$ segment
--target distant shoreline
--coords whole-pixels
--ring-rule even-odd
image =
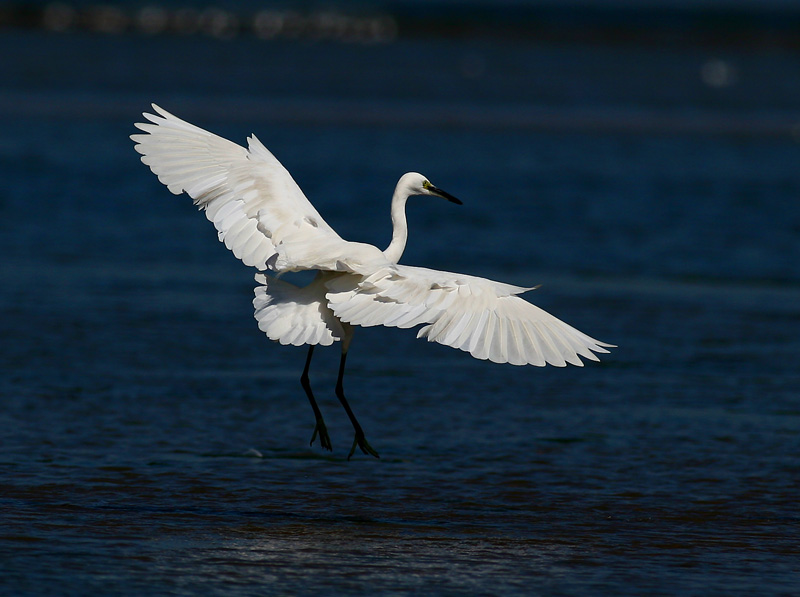
[[[45,4],[18,2],[0,6],[0,29],[42,29],[56,32],[89,31],[105,34],[140,35],[202,35],[225,38],[249,35],[264,39],[303,39],[357,43],[389,43],[399,38],[429,37],[490,39],[495,38],[538,40],[557,43],[589,43],[619,45],[657,45],[734,46],[800,48],[800,7],[754,5],[750,6],[644,6],[583,4],[579,6],[518,4],[488,5],[483,3],[399,2],[377,3],[370,8],[344,4],[338,8],[309,9],[305,8],[256,9],[211,7],[194,8],[153,4],[118,5],[59,2]]]

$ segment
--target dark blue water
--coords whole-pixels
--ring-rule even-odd
[[[548,594],[793,594],[800,584],[800,372],[800,146],[792,133],[800,120],[800,54],[789,49],[632,46],[414,39],[376,46],[174,36],[144,37],[6,30],[0,36],[0,71],[0,366],[0,592],[7,594]],[[186,197],[172,197],[140,162],[127,137],[150,101],[240,142],[252,131],[280,158],[329,222],[346,238],[387,245],[389,238],[388,202],[398,175],[417,169],[464,201],[464,207],[422,201],[409,205],[411,236],[403,262],[544,286],[527,297],[594,337],[620,345],[601,362],[581,369],[520,368],[477,361],[465,353],[415,340],[410,330],[359,330],[348,360],[347,395],[381,460],[358,455],[346,462],[352,430],[333,393],[338,349],[319,350],[310,375],[333,440],[333,454],[308,446],[314,419],[298,381],[306,352],[269,343],[252,319],[252,274],[217,242],[214,230]],[[708,77],[722,63],[728,78]]]

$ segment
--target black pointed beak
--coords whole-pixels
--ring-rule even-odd
[[[463,205],[462,201],[458,199],[450,194],[432,185],[427,188],[433,194],[439,196],[449,201],[458,205]]]

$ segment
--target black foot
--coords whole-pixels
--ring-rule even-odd
[[[332,451],[332,446],[330,438],[328,434],[327,429],[323,420],[319,419],[315,427],[312,437],[310,441],[310,445],[312,445],[319,434],[320,443],[321,447],[329,451]]]
[[[355,451],[357,446],[359,447],[364,454],[368,454],[373,456],[377,458],[380,458],[379,454],[370,446],[365,437],[362,433],[356,433],[352,447],[348,455],[348,460],[350,460]]]

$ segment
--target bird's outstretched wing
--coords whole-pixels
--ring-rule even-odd
[[[148,123],[136,123],[136,127],[145,133],[130,136],[143,160],[173,194],[187,193],[214,224],[221,240],[244,263],[262,270],[285,271],[307,269],[320,269],[338,271],[357,271],[361,262],[372,259],[380,260],[382,255],[377,248],[345,241],[326,223],[282,165],[254,135],[248,138],[248,149],[240,146],[180,119],[154,104],[155,114],[143,113]]]
[[[516,295],[529,289],[476,277],[415,267],[394,265],[384,267],[369,275],[350,275],[336,276],[327,282],[329,306],[338,317],[346,322],[363,326],[383,325],[406,328],[425,323],[417,336],[469,352],[474,357],[500,363],[565,366],[569,363],[582,367],[581,357],[598,361],[593,352],[607,353],[606,347],[614,346],[597,341]]]
[[[324,283],[326,275],[320,274],[309,284],[301,288],[279,279],[259,273],[254,277],[259,284],[255,290],[254,306],[259,328],[272,340],[296,346],[307,344],[328,346],[341,339],[345,336],[342,325],[327,305],[325,298],[326,290]]]

